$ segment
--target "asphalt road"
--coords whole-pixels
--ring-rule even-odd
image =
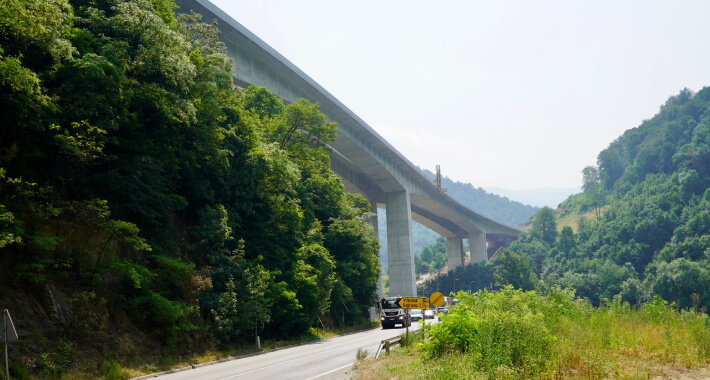
[[[198,379],[224,380],[233,379],[237,380],[254,379],[282,379],[305,380],[321,378],[325,375],[347,368],[355,362],[358,348],[369,350],[369,355],[373,355],[377,349],[381,340],[397,336],[406,333],[404,328],[386,329],[377,328],[360,332],[295,346],[242,357],[158,376],[159,380]],[[410,328],[410,332],[418,327],[418,322],[414,322]]]

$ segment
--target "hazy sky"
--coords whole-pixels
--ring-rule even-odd
[[[471,183],[477,187],[502,187],[512,189],[580,186],[583,167],[596,164],[597,154],[627,130],[654,116],[666,99],[686,87],[696,92],[710,84],[710,1],[446,1],[212,0],[219,7],[266,42],[345,104],[416,165],[434,171],[437,164],[442,166],[442,174],[456,181]]]

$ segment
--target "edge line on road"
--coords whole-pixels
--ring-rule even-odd
[[[320,374],[314,377],[312,377],[306,380],[314,380],[327,375],[331,373],[336,372],[349,367],[351,367],[356,363],[351,363],[349,364],[336,369]]]

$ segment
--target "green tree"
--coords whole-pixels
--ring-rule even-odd
[[[494,274],[495,281],[497,286],[502,287],[506,285],[511,285],[515,288],[525,291],[534,290],[537,283],[537,278],[533,269],[533,265],[530,259],[526,256],[518,254],[508,249],[505,249],[496,256],[496,268]]]
[[[621,158],[617,150],[611,147],[609,147],[598,154],[597,161],[598,169],[600,178],[604,185],[604,189],[607,191],[613,191],[615,182],[623,175],[624,167]]]
[[[548,207],[544,207],[535,215],[530,234],[532,236],[540,239],[551,245],[554,244],[558,234],[556,224],[556,218],[553,210]]]
[[[575,236],[573,231],[570,226],[564,226],[561,231],[556,244],[556,248],[567,257],[571,259],[572,253],[573,254],[577,244]]]
[[[380,274],[380,267],[378,254],[379,244],[375,236],[373,227],[366,221],[369,216],[370,208],[369,203],[360,195],[348,194],[345,198],[343,216],[333,220],[325,234],[324,246],[332,253],[336,263],[335,271],[337,284],[334,289],[331,303],[338,306],[349,299],[353,300],[348,306],[352,311],[350,320],[361,320],[369,315],[369,308],[375,304],[376,298],[376,283]]]
[[[588,166],[583,169],[583,190],[588,202],[594,208],[596,215],[598,221],[601,216],[601,208],[604,204],[606,197],[604,193],[604,189],[601,176],[599,170],[593,166]]]
[[[328,250],[318,244],[312,244],[299,249],[299,259],[294,267],[292,276],[295,280],[296,297],[302,307],[297,314],[292,316],[302,325],[297,328],[302,330],[312,326],[316,320],[320,320],[330,310],[331,298],[336,279],[335,273],[336,263]]]
[[[679,258],[669,263],[660,263],[658,267],[652,289],[653,293],[659,295],[664,299],[670,302],[676,302],[680,307],[687,308],[698,306],[693,299],[693,295],[703,302],[701,306],[710,305],[710,272],[698,263],[683,258]]]

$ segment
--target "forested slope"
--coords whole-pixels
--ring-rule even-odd
[[[0,308],[10,308],[23,341],[35,343],[12,347],[29,356],[52,351],[59,336],[68,341],[90,341],[108,351],[119,333],[136,332],[171,350],[188,350],[209,343],[253,342],[255,321],[264,321],[263,337],[283,339],[304,333],[312,326],[361,323],[373,304],[379,270],[378,243],[368,222],[369,205],[363,197],[344,194],[342,182],[330,170],[327,142],[336,139],[335,124],[327,122],[316,105],[304,100],[286,106],[263,88],[236,89],[232,83],[232,64],[214,26],[201,23],[198,15],[174,16],[171,0],[40,0],[36,1],[0,0],[0,241]],[[349,312],[334,319],[329,306],[347,304]]]
[[[575,234],[571,228],[565,227],[558,233],[547,227],[524,235],[511,246],[509,253],[522,255],[532,259],[537,277],[548,283],[574,287],[579,294],[595,302],[618,295],[632,304],[658,296],[684,307],[710,306],[710,188],[710,88],[705,88],[696,94],[686,89],[668,99],[655,116],[623,134],[598,155],[598,165],[583,169],[584,192],[562,204],[565,212],[599,211],[593,220],[582,220]]]

